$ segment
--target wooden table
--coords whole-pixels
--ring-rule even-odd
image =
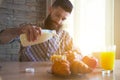
[[[107,75],[102,75],[101,70],[100,68],[95,69],[92,73],[86,74],[72,75],[68,77],[62,77],[56,76],[52,74],[49,72],[51,67],[51,63],[49,62],[0,62],[1,67],[0,72],[0,80],[120,80],[120,60],[116,60],[115,65],[115,69],[111,74]],[[35,72],[26,72],[25,69],[27,68],[34,68],[35,70]]]

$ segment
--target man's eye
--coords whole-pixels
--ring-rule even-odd
[[[62,18],[63,21],[67,19],[66,18]]]

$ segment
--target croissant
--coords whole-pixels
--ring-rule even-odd
[[[53,62],[52,67],[51,69],[53,74],[61,76],[67,76],[71,74],[79,74],[79,73],[83,74],[87,73],[92,72],[92,69],[85,63],[81,60],[77,58],[77,53],[70,51],[65,54],[67,55],[55,55],[51,56],[51,61]]]
[[[61,76],[67,76],[71,74],[70,67],[70,65],[69,60],[68,62],[65,55],[54,55],[52,56],[51,57],[51,61],[53,62],[51,70],[53,74]]]
[[[52,62],[60,60],[66,60],[66,56],[64,55],[55,55],[55,54],[51,56],[50,59]]]
[[[92,70],[92,69],[88,67],[89,66],[82,61],[78,60],[73,60],[71,64],[70,65],[70,69],[72,74],[77,74],[82,73],[82,74],[91,72]]]
[[[81,56],[74,51],[69,51],[65,53],[66,55],[67,60],[71,63],[72,61],[76,59],[79,60],[79,56]]]
[[[52,69],[52,73],[56,75],[63,76],[67,76],[71,74],[70,67],[70,65],[68,61],[66,60],[58,60],[54,61],[54,62],[51,69]]]
[[[74,51],[69,51],[67,52],[66,53],[67,60],[70,62],[70,69],[72,74],[77,74],[81,73],[85,74],[83,73],[88,73],[92,71],[91,67],[90,69],[88,65],[81,60],[80,61],[80,57],[78,56],[82,56],[78,54]]]

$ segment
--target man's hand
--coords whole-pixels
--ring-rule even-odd
[[[42,34],[41,33],[41,28],[35,25],[31,24],[21,24],[20,27],[20,33],[25,33],[27,36],[28,41],[33,41],[37,40],[38,35]]]

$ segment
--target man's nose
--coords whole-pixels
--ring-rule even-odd
[[[57,24],[61,24],[62,23],[62,19],[60,17],[57,21]]]

